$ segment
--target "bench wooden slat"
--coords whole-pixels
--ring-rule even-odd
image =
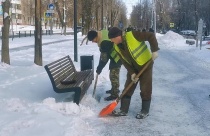
[[[56,65],[50,66],[49,67],[50,71],[53,73],[59,71],[59,69],[62,69],[66,67],[71,67],[72,72],[73,71],[77,71],[76,70],[74,66],[73,67],[71,63],[67,62],[68,63],[62,62],[64,63],[56,63]],[[66,69],[62,70],[65,71],[65,70]]]
[[[77,72],[65,71],[66,72],[63,71],[58,73],[53,73],[52,75],[56,83],[59,79],[60,82],[60,80],[64,80],[67,76],[71,76],[73,80],[74,76],[74,74]],[[63,72],[63,73],[62,74],[62,72]],[[55,75],[54,76],[54,74],[55,74]]]

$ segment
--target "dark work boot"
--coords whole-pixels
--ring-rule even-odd
[[[111,94],[112,92],[112,90],[108,90],[107,89],[106,94]],[[120,92],[118,89],[118,94]]]
[[[107,89],[106,94],[111,94],[111,91],[113,90],[108,90]]]
[[[115,109],[112,113],[112,115],[117,116],[126,116],[128,112],[130,104],[130,99],[131,101],[130,97],[128,98],[123,97],[121,100],[121,105],[120,109],[116,110]]]
[[[110,96],[104,98],[105,101],[108,101],[115,100],[119,97],[117,96],[110,95]]]
[[[138,114],[137,112],[136,118],[138,119],[142,119],[146,118],[149,114],[149,112],[151,100],[147,100],[149,101],[142,101],[142,108],[140,112]]]

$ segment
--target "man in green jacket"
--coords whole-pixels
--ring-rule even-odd
[[[105,97],[105,100],[108,101],[116,99],[116,98],[120,96],[118,95],[120,91],[119,90],[119,77],[120,69],[122,64],[120,60],[120,58],[114,48],[113,44],[108,37],[108,30],[105,30],[97,31],[92,30],[88,32],[87,36],[88,40],[98,44],[100,52],[101,52],[100,57],[99,63],[97,67],[96,73],[99,75],[102,71],[102,70],[110,59],[109,69],[110,71],[109,75],[112,87],[111,90],[106,91],[106,93],[110,93],[111,95],[107,97]]]
[[[127,70],[128,71],[125,86],[126,87],[130,84],[128,83],[134,82],[134,83],[128,91],[123,97],[121,100],[121,106],[119,110],[115,110],[111,113],[115,116],[126,116],[128,112],[130,104],[131,98],[137,85],[137,82],[140,81],[139,83],[140,87],[140,96],[142,100],[142,106],[141,110],[136,116],[137,119],[142,119],[148,116],[150,107],[152,90],[152,74],[153,62],[158,56],[158,52],[157,52],[159,49],[157,41],[155,36],[154,33],[148,32],[132,31],[126,32],[124,36],[121,31],[118,27],[114,27],[109,30],[109,31],[108,35],[111,40],[111,41],[115,43],[114,47],[115,49],[118,53],[120,57],[123,64]],[[141,70],[149,61],[152,61],[146,69],[141,75],[138,79],[136,76]],[[145,41],[148,41],[150,45],[150,51],[149,49],[145,43]]]

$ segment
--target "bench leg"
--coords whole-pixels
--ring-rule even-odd
[[[75,92],[74,98],[74,102],[79,105],[81,92],[81,89],[77,89]]]

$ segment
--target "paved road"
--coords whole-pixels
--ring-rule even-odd
[[[151,107],[150,115],[147,119],[141,120],[134,119],[138,110],[140,110],[141,104],[139,96],[139,88],[134,92],[134,96],[132,96],[132,100],[128,115],[127,117],[111,118],[104,119],[104,123],[106,130],[105,128],[101,135],[108,136],[116,136],[120,135],[125,136],[132,134],[132,136],[199,136],[209,136],[210,132],[210,107],[209,109],[210,100],[209,96],[210,90],[210,64],[207,63],[197,58],[186,52],[178,50],[164,49],[164,47],[160,45],[159,57],[155,61],[154,68],[153,93],[153,97]],[[119,77],[124,78],[126,73]],[[123,69],[120,71],[123,72]]]

